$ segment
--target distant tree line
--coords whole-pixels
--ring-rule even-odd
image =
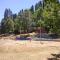
[[[35,27],[37,29],[39,27],[45,28],[48,33],[53,33],[60,34],[60,4],[59,0],[42,0],[44,1],[39,1],[38,4],[37,2],[35,6],[32,5],[30,9],[27,9],[23,10],[23,9],[18,12],[18,14],[13,14],[11,10],[6,8],[4,14],[4,18],[2,19],[0,28],[1,34],[8,33],[17,33],[26,32],[30,32],[35,31]]]

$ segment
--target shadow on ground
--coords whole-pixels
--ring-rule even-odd
[[[52,54],[51,53],[52,57],[47,59],[48,60],[60,60],[60,54]]]

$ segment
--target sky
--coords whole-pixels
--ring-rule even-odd
[[[4,16],[4,12],[6,8],[10,8],[11,9],[13,13],[18,13],[21,9],[25,9],[29,8],[33,5],[34,5],[39,1],[41,0],[0,0],[0,22],[1,20]]]

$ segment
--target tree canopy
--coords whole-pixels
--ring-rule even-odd
[[[1,32],[5,33],[14,32],[16,31],[21,33],[22,32],[34,31],[33,30],[34,27],[38,28],[36,27],[41,27],[46,28],[46,31],[48,28],[48,33],[53,33],[60,34],[60,4],[59,0],[41,0],[43,1],[39,1],[38,4],[37,2],[35,6],[32,5],[30,9],[27,9],[23,10],[23,9],[18,12],[18,14],[13,14],[11,10],[6,8],[4,13],[4,17],[1,22]]]

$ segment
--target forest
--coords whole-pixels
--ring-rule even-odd
[[[18,34],[25,32],[23,33],[29,32],[27,33],[31,32],[35,32],[39,27],[40,29],[43,28],[46,30],[46,33],[51,33],[58,34],[59,36],[60,32],[60,4],[59,0],[42,0],[44,1],[39,1],[39,2],[34,5],[36,6],[32,5],[29,9],[24,9],[26,10],[22,9],[17,13],[19,14],[13,14],[13,13],[10,9],[6,8],[4,14],[4,18],[2,18],[0,26],[0,34],[10,33],[14,33],[14,34],[18,33],[16,34],[20,33]]]

